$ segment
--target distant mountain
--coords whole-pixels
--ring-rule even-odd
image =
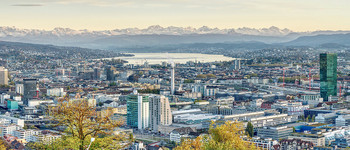
[[[294,46],[311,46],[316,47],[314,46],[329,47],[337,47],[350,46],[350,33],[343,34],[343,33],[341,34],[326,34],[311,36],[303,36],[298,38],[294,40],[289,42],[283,43],[283,45]]]
[[[35,43],[40,44],[51,44],[63,46],[76,46],[88,48],[94,48],[111,49],[115,48],[160,45],[190,43],[207,43],[230,42],[235,42],[256,41],[268,43],[281,42],[289,41],[295,39],[297,34],[293,34],[294,32],[288,29],[280,29],[276,27],[265,28],[257,29],[244,27],[235,29],[224,29],[212,28],[205,26],[199,28],[185,27],[176,27],[172,26],[168,27],[162,27],[158,25],[154,25],[144,29],[132,28],[99,31],[79,30],[75,30],[67,28],[56,28],[52,30],[21,29],[13,27],[0,27],[0,40],[19,42]]]
[[[36,44],[24,43],[16,42],[0,41],[0,54],[1,58],[14,57],[16,57],[20,55],[25,55],[29,56],[29,55],[34,53],[43,57],[47,57],[59,59],[66,58],[75,58],[73,59],[82,58],[87,58],[94,59],[111,57],[126,56],[128,56],[126,54],[122,54],[112,51],[101,50],[76,47],[70,47],[58,46],[50,45]]]
[[[40,44],[49,44],[61,46],[68,46],[98,49],[107,49],[112,50],[126,48],[125,49],[147,47],[166,47],[169,45],[176,45],[200,43],[202,44],[225,43],[239,43],[246,44],[250,42],[260,42],[270,44],[282,43],[285,45],[289,45],[306,46],[304,45],[317,46],[323,44],[330,43],[343,45],[346,40],[342,43],[338,43],[346,37],[340,37],[340,40],[331,41],[327,35],[332,36],[333,34],[340,35],[350,33],[350,31],[325,31],[303,32],[294,32],[288,29],[282,29],[273,26],[268,28],[257,29],[244,27],[233,29],[235,28],[224,29],[212,28],[205,26],[199,28],[187,27],[176,27],[172,26],[166,27],[162,27],[158,25],[154,25],[144,29],[134,28],[95,31],[83,30],[75,30],[67,28],[56,28],[52,30],[22,29],[11,27],[0,27],[0,40],[16,42],[20,42]],[[319,35],[324,35],[322,36],[315,40]]]
[[[270,48],[283,47],[283,46],[267,44],[260,42],[239,42],[235,43],[194,43],[188,44],[166,45],[146,46],[142,47],[122,48],[117,50],[124,52],[132,52],[136,53],[149,52],[161,52],[180,53],[212,53],[223,54],[225,55],[231,51],[244,50],[258,50],[266,48]]]

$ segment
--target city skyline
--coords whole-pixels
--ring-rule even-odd
[[[195,0],[185,1],[176,1],[172,0],[162,1],[156,0],[146,1],[128,1],[120,0],[116,1],[104,0],[100,1],[94,0],[77,0],[73,1],[63,0],[20,0],[14,1],[6,0],[1,2],[0,8],[2,11],[0,18],[2,22],[0,26],[14,26],[19,28],[34,29],[43,29],[48,30],[56,27],[60,27],[76,29],[101,30],[109,30],[119,28],[126,28],[130,27],[145,28],[152,25],[171,26],[187,27],[189,26],[197,28],[203,26],[222,28],[238,28],[242,27],[259,28],[274,26],[281,28],[287,28],[296,31],[337,30],[350,30],[348,18],[349,11],[346,7],[350,2],[341,0],[336,3],[324,0],[320,1],[311,0],[306,2],[301,0],[293,1],[289,0],[285,1],[268,0],[264,1],[259,0],[241,1],[237,0],[231,1],[219,1],[213,2],[208,0],[202,1]]]

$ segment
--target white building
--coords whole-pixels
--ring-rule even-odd
[[[17,125],[21,127],[24,127],[24,120],[22,119],[17,118],[8,116],[6,115],[0,115],[0,118],[1,122],[6,122],[5,126],[6,125],[13,124]]]
[[[34,135],[33,138],[33,142],[42,142],[48,144],[57,139],[61,138],[61,135],[59,135],[48,133],[49,134],[44,134]]]
[[[319,113],[315,118],[315,122],[322,123],[324,123],[328,124],[330,123],[334,124],[336,119],[338,115],[335,113],[324,113],[326,114]]]
[[[18,138],[20,139],[24,139],[28,142],[33,142],[35,141],[35,137],[33,136],[41,134],[41,131],[40,130],[28,129],[26,130],[22,129],[18,129],[20,130],[16,130],[12,133],[14,133],[13,135]]]
[[[235,101],[234,97],[230,96],[228,97],[224,97],[215,99],[210,101],[210,104],[221,105],[228,105],[233,106],[234,101]]]
[[[170,141],[175,141],[176,143],[180,143],[181,141],[181,134],[175,130],[173,130],[170,134]]]
[[[149,102],[147,101],[148,102],[143,101],[143,96],[139,95],[138,96],[138,129],[144,129],[149,127],[149,116],[150,118],[149,111]]]
[[[0,129],[1,133],[0,131],[0,136],[3,137],[5,135],[14,135],[14,131],[21,129],[21,127],[17,125],[13,124],[11,125],[0,125]]]
[[[171,125],[172,123],[172,116],[169,101],[167,97],[160,95],[151,95],[153,96],[149,96],[149,102],[150,120],[150,128],[154,131],[158,131],[158,126],[161,125]]]
[[[337,119],[336,117],[335,124],[336,122],[336,126],[349,126],[350,124],[350,115],[339,115]]]
[[[263,99],[254,99],[256,100],[252,100],[250,103],[250,106],[254,108],[260,108],[262,104],[264,101]]]
[[[57,96],[61,97],[65,95],[66,95],[66,91],[65,93],[63,88],[54,88],[52,89],[47,89],[47,95],[50,96]]]
[[[254,127],[258,127],[273,126],[290,122],[292,122],[292,116],[288,116],[287,114],[278,114],[280,115],[265,116],[256,118],[252,118],[248,119],[253,125]]]
[[[16,93],[19,94],[23,95],[24,93],[24,85],[22,84],[17,84],[15,85]]]
[[[0,95],[0,103],[3,104],[4,104],[7,99],[10,99],[10,95],[5,93],[4,93]]]
[[[301,100],[305,103],[311,107],[314,107],[320,103],[324,102],[323,101],[323,97],[322,99],[319,94],[314,94],[316,95],[301,95]]]

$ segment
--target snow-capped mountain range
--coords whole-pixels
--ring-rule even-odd
[[[288,29],[281,29],[277,27],[273,26],[269,28],[260,28],[262,29],[248,28],[246,27],[234,29],[235,28],[226,29],[212,28],[205,26],[199,28],[187,27],[178,27],[172,26],[166,27],[162,27],[158,25],[153,25],[143,29],[135,28],[117,29],[111,30],[93,31],[85,30],[87,29],[81,30],[75,30],[68,28],[55,28],[52,30],[25,29],[21,29],[14,27],[0,27],[0,37],[14,36],[16,37],[20,36],[37,35],[49,35],[62,36],[85,35],[107,36],[120,35],[131,35],[152,34],[178,35],[191,34],[239,34],[250,35],[273,36],[284,36],[293,32]]]
[[[258,29],[245,27],[233,29],[235,28],[226,29],[212,28],[205,26],[199,28],[187,27],[178,27],[172,26],[166,27],[162,27],[158,25],[154,25],[144,29],[134,28],[94,31],[86,30],[76,30],[68,28],[56,28],[52,30],[25,29],[21,29],[14,27],[0,27],[0,40],[6,41],[31,43],[40,44],[51,44],[61,46],[75,46],[87,48],[94,48],[109,49],[127,47],[136,47],[162,45],[186,44],[191,43],[218,43],[247,42],[251,41],[267,43],[282,43],[291,41],[297,39],[302,36],[315,36],[320,35],[343,34],[350,33],[350,31],[324,31],[302,32],[294,32],[288,29],[281,29],[274,26],[267,28],[262,28]]]

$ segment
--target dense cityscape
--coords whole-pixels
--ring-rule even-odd
[[[281,0],[102,0],[1,0],[0,7],[0,150],[350,150],[350,17],[349,0],[326,1]]]
[[[109,143],[106,149],[177,149],[181,149],[181,143],[189,139],[196,139],[211,133],[212,128],[229,123],[241,123],[244,134],[238,137],[245,142],[250,143],[256,148],[267,149],[330,149],[348,147],[350,117],[349,77],[348,49],[338,50],[318,50],[310,48],[264,49],[252,53],[248,51],[228,54],[230,61],[201,62],[196,59],[185,62],[178,62],[171,57],[172,53],[162,54],[171,56],[168,60],[163,60],[159,63],[150,64],[151,60],[140,60],[144,64],[136,64],[117,58],[121,56],[131,58],[139,54],[128,54],[114,53],[113,60],[101,51],[96,55],[94,51],[83,50],[72,47],[53,47],[67,53],[43,52],[46,47],[34,46],[15,46],[5,46],[1,47],[2,56],[0,72],[1,96],[0,102],[1,110],[1,137],[5,146],[14,149],[56,149],[48,146],[64,139],[82,140],[82,145],[76,144],[76,149],[98,149],[102,147],[98,139],[106,140],[104,136],[118,138]],[[80,131],[66,131],[79,129],[79,122],[74,121],[80,117],[95,118],[82,121],[84,138],[73,136]],[[79,55],[66,55],[75,49]],[[62,149],[73,148],[68,143],[65,148],[58,142]],[[100,129],[100,124],[108,126]],[[82,112],[81,116],[73,116]]]

